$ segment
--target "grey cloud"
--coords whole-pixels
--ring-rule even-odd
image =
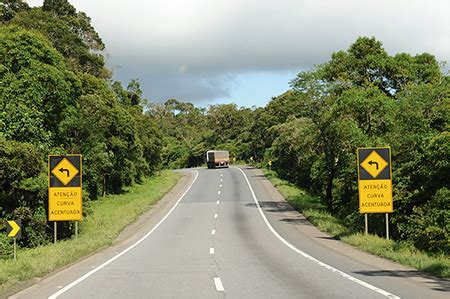
[[[223,0],[158,0],[142,1],[72,0],[75,6],[92,17],[93,23],[107,45],[110,58],[109,65],[122,65],[115,73],[116,78],[125,79],[139,77],[146,96],[159,101],[172,97],[191,100],[206,101],[229,96],[234,76],[240,73],[298,71],[329,60],[332,52],[347,48],[359,36],[373,36],[382,41],[388,53],[407,52],[413,54],[425,52],[435,54],[438,60],[448,62],[450,58],[450,40],[448,32],[450,25],[450,2],[446,0],[349,0],[343,1],[309,0],[241,0],[237,1]]]

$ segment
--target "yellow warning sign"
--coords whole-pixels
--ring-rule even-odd
[[[48,221],[76,221],[82,219],[82,164],[81,155],[49,155],[48,165],[49,175],[48,202]]]
[[[392,185],[391,180],[360,180],[358,185],[360,198],[359,202],[360,208],[360,213],[384,213],[393,212],[392,193]]]
[[[52,170],[51,173],[60,181],[65,185],[67,185],[79,172],[79,171],[67,158],[63,158]]]
[[[361,165],[373,178],[377,178],[380,173],[388,166],[388,162],[386,162],[374,149],[367,157],[361,164]]]
[[[77,220],[81,220],[82,216],[82,202],[81,193],[82,191],[80,187],[57,187],[49,189],[49,221],[62,221]]]
[[[393,212],[392,181],[391,155],[389,146],[384,148],[359,148],[357,152],[358,166],[358,179],[359,201],[359,207],[360,213],[388,213]]]

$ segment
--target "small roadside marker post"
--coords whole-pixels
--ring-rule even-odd
[[[13,239],[13,249],[14,259],[16,262],[17,258],[17,244],[16,239],[21,237],[21,229],[22,229],[21,225],[21,221],[18,219],[14,220],[11,220],[7,221],[6,225],[7,231],[7,237],[12,237]]]

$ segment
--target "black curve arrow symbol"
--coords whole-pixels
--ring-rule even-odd
[[[371,165],[376,164],[376,168],[378,171],[379,167],[378,162],[375,162],[371,160],[372,161],[370,161],[367,163]]]
[[[70,173],[68,169],[61,168],[60,167],[59,172],[64,173],[62,172],[67,172],[67,177],[70,177]]]

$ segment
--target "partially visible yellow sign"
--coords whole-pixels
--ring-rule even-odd
[[[359,148],[357,152],[358,162],[358,179],[359,201],[359,206],[360,213],[388,213],[393,212],[392,181],[391,156],[390,147],[386,147],[384,148]]]
[[[48,208],[49,213],[48,217],[49,221],[76,221],[82,219],[82,159],[81,155],[49,155],[48,165],[49,171]]]

